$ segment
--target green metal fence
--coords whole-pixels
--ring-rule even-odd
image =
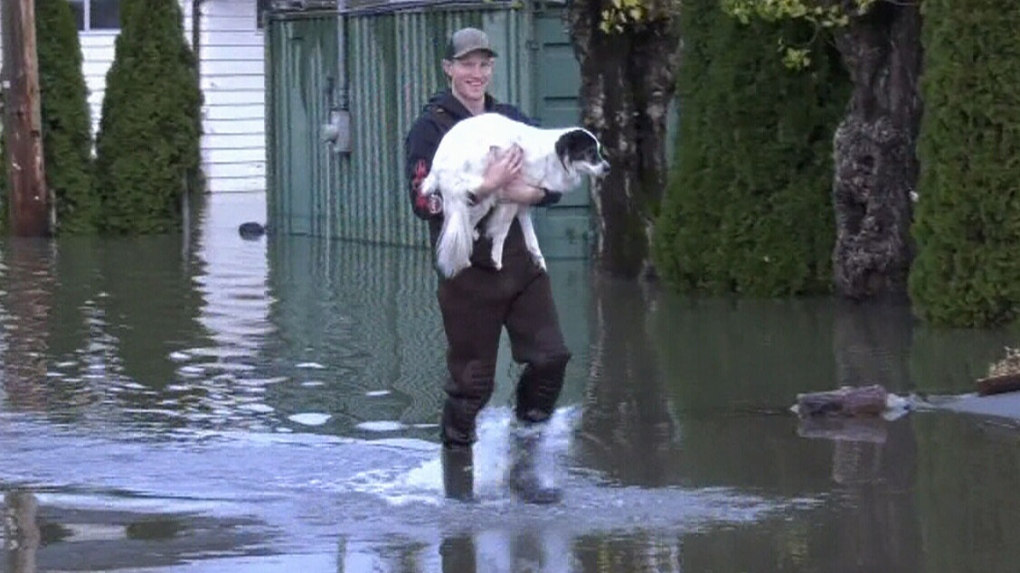
[[[473,25],[485,28],[499,48],[520,37],[515,31],[524,12],[478,3],[472,7],[435,5],[397,10],[367,7],[344,12],[325,10],[270,14],[267,62],[269,120],[271,220],[288,232],[399,245],[424,245],[425,228],[408,209],[402,169],[403,135],[427,98],[443,85],[439,63],[446,34],[460,26]],[[339,152],[321,137],[321,127],[329,122],[331,110],[349,111],[350,153]],[[520,73],[510,74],[513,57],[505,60],[493,88],[498,98],[520,99]],[[503,49],[509,55],[517,50]]]
[[[381,243],[423,245],[425,227],[410,211],[402,168],[404,135],[427,98],[444,84],[440,64],[447,35],[463,26],[470,25],[485,29],[498,51],[506,55],[495,75],[494,96],[510,101],[524,100],[521,77],[526,71],[527,60],[515,56],[522,48],[516,44],[524,40],[520,30],[527,13],[522,10],[487,8],[483,3],[469,8],[452,7],[396,12],[352,12],[346,15],[347,36],[352,56],[350,102],[353,145],[351,156],[342,158],[343,175],[337,183],[339,207],[333,226],[336,237]]]
[[[266,41],[268,185],[269,222],[280,232],[384,244],[422,247],[427,244],[426,226],[411,213],[403,170],[403,136],[429,96],[446,85],[440,62],[448,34],[468,24],[485,29],[500,56],[490,91],[498,98],[513,103],[548,127],[577,123],[579,116],[576,98],[579,74],[555,8],[530,2],[432,0],[424,2],[365,2],[340,9],[329,3],[299,10],[272,10],[267,14]],[[586,258],[590,231],[588,191],[581,190],[557,208],[537,210],[536,226],[548,258]],[[347,137],[327,141],[324,128],[334,122]]]
[[[337,162],[330,148],[321,140],[320,127],[330,117],[330,108],[335,106],[335,87],[338,71],[338,31],[339,15],[335,9],[325,9],[303,12],[283,13],[271,12],[266,30],[266,63],[267,205],[269,222],[278,232],[310,235],[329,234],[328,223],[336,206],[333,188],[339,176]]]

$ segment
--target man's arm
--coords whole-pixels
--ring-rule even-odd
[[[442,202],[440,195],[425,196],[420,193],[420,187],[422,182],[429,173],[433,157],[441,139],[441,135],[437,126],[432,122],[423,117],[418,119],[412,126],[405,140],[405,171],[409,188],[409,196],[414,214],[421,219],[427,220],[440,216],[442,212]]]
[[[562,193],[549,191],[543,188],[535,187],[518,180],[504,188],[500,193],[500,198],[502,201],[535,206],[546,206],[554,204],[559,201]]]

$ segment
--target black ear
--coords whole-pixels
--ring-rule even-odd
[[[580,156],[586,147],[597,144],[593,139],[591,135],[580,129],[575,129],[567,132],[558,138],[555,145],[556,153],[566,168],[566,162],[571,158]]]

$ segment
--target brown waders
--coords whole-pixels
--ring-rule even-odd
[[[504,250],[503,268],[496,272],[488,256],[490,243],[487,238],[480,239],[475,246],[472,265],[451,279],[440,279],[438,298],[448,343],[447,362],[449,377],[445,386],[446,397],[441,422],[445,476],[448,496],[469,499],[472,495],[471,445],[477,440],[476,419],[492,396],[500,337],[503,328],[507,328],[513,361],[526,365],[516,387],[515,417],[523,428],[539,427],[551,417],[563,385],[565,370],[571,356],[562,336],[548,275],[534,263],[525,248],[519,224],[514,222]],[[517,439],[519,462],[514,464],[509,485],[519,496],[533,502],[553,502],[559,493],[539,486],[533,463],[537,438]]]

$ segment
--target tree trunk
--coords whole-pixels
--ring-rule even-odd
[[[629,27],[621,34],[604,34],[599,27],[604,2],[597,0],[579,0],[569,4],[567,18],[575,54],[580,64],[582,82],[579,95],[582,109],[581,122],[601,139],[611,166],[610,174],[591,188],[597,228],[595,256],[602,268],[612,274],[630,278],[653,275],[650,250],[654,219],[669,176],[666,149],[667,115],[675,90],[675,77],[678,61],[679,34],[674,18],[657,19]]]
[[[917,84],[922,62],[920,38],[921,18],[916,3],[897,3],[878,1],[867,16],[852,18],[849,27],[837,34],[836,41],[855,86],[847,114],[835,133],[835,177],[833,191],[837,235],[833,256],[835,288],[839,294],[852,299],[901,298],[907,295],[907,278],[913,254],[910,238],[912,211],[911,193],[916,189],[918,170],[915,148],[921,113]]]

